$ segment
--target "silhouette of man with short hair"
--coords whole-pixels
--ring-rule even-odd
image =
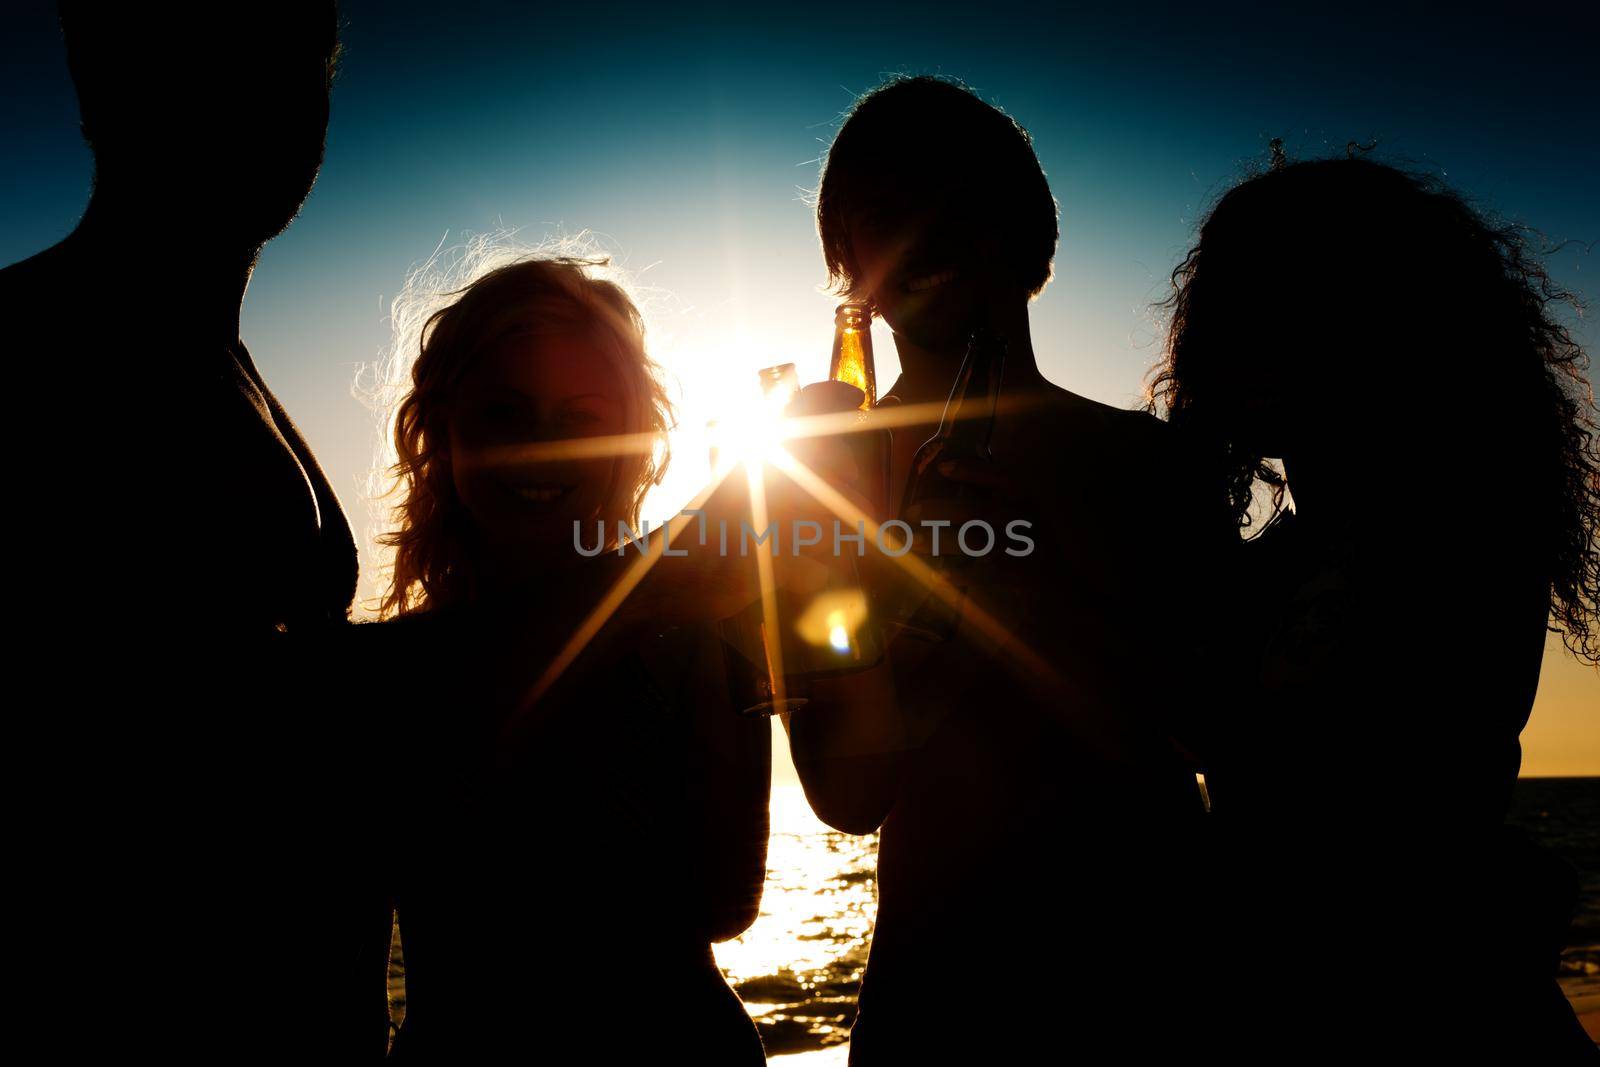
[[[1153,1005],[1143,986],[1189,951],[1194,839],[1203,810],[1193,773],[1172,742],[1194,673],[1191,661],[1197,594],[1188,585],[1219,537],[1207,537],[1170,429],[1146,414],[1114,409],[1056,387],[1038,370],[1027,306],[1049,281],[1058,232],[1056,206],[1028,136],[1015,121],[957,84],[921,76],[895,79],[858,101],[828,152],[816,209],[824,258],[840,291],[870,302],[893,330],[902,371],[884,402],[930,406],[927,422],[894,430],[891,500],[900,500],[914,451],[932,432],[973,330],[986,326],[1007,348],[989,466],[963,460],[947,476],[980,488],[988,499],[972,513],[999,531],[1012,519],[1029,520],[1036,551],[1022,558],[995,552],[968,563],[972,600],[1010,631],[1010,643],[985,633],[966,616],[949,642],[894,641],[886,679],[864,675],[812,685],[812,703],[787,717],[795,765],[818,816],[848,833],[880,831],[878,915],[851,1042],[852,1064],[1019,1062],[1050,1048],[1175,1051],[1191,1038],[1169,1004]]]
[[[25,765],[12,780],[32,818],[19,845],[29,911],[16,971],[32,989],[26,1018],[57,1043],[152,1052],[168,1060],[379,1059],[384,1053],[382,986],[389,912],[372,883],[355,804],[364,797],[348,705],[324,674],[288,657],[286,642],[344,628],[356,583],[355,543],[333,487],[239,340],[240,304],[262,246],[293,220],[321,166],[338,32],[333,3],[212,9],[68,2],[59,13],[95,168],[92,197],[78,227],[59,244],[0,273],[15,439],[21,445],[31,530],[17,584],[33,698],[21,725]]]

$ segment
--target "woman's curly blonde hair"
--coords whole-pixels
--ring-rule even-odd
[[[663,479],[669,459],[667,435],[673,424],[673,412],[660,369],[646,354],[644,319],[619,272],[582,236],[530,251],[510,245],[504,233],[479,237],[442,259],[438,254],[412,273],[392,308],[396,342],[381,370],[376,404],[382,416],[386,450],[379,463],[380,483],[375,496],[394,499],[390,528],[376,538],[389,557],[378,613],[385,618],[419,612],[470,598],[475,593],[469,517],[456,492],[446,447],[452,395],[476,357],[510,335],[587,331],[612,358],[626,397],[629,432],[647,435],[653,446],[617,456],[608,511],[636,525],[646,493]]]

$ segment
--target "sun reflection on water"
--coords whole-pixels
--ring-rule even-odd
[[[770,1056],[839,1045],[847,1041],[876,909],[874,871],[878,836],[855,837],[834,831],[814,818],[799,785],[777,785],[772,789],[770,842],[765,892],[758,921],[739,938],[715,946],[716,959],[757,1023]]]

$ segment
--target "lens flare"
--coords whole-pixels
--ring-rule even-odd
[[[850,645],[848,632],[842,621],[834,623],[830,631],[830,644],[837,650],[841,652],[848,652]]]

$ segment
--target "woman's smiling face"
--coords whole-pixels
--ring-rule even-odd
[[[604,519],[610,527],[621,516],[608,513],[616,509],[618,462],[614,456],[562,456],[548,446],[557,442],[626,434],[628,427],[628,404],[615,362],[595,338],[577,332],[509,337],[479,355],[457,389],[449,423],[450,464],[456,492],[490,548],[571,552],[573,523]]]

